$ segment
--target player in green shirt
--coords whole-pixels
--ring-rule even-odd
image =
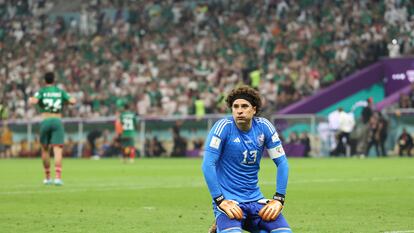
[[[53,183],[56,185],[62,185],[63,183],[61,179],[63,146],[64,142],[64,128],[61,120],[64,103],[75,104],[76,100],[64,91],[55,86],[55,82],[54,73],[49,72],[44,75],[45,86],[36,92],[34,96],[29,98],[29,103],[33,105],[37,105],[40,109],[43,119],[40,126],[40,141],[42,145],[42,158],[45,175],[44,184],[49,185]],[[53,182],[50,176],[50,156],[49,149],[53,147],[53,151],[55,162],[55,178]]]
[[[124,110],[119,116],[119,120],[121,124],[122,128],[122,132],[120,136],[121,143],[123,150],[123,156],[126,161],[127,157],[131,163],[134,162],[135,154],[136,154],[135,145],[135,140],[137,121],[137,114],[131,111],[130,106],[129,104],[125,104]]]

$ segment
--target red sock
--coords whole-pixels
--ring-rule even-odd
[[[50,167],[44,167],[44,170],[46,179],[50,179]]]
[[[130,147],[130,154],[129,155],[130,159],[134,159],[135,157],[135,148],[134,147]]]
[[[56,165],[55,168],[55,178],[57,179],[61,179],[61,174],[62,170],[61,165]]]

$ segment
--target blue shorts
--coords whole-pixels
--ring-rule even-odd
[[[213,208],[216,219],[216,221],[218,232],[242,232],[242,229],[251,232],[263,232],[262,229],[266,232],[279,233],[291,232],[290,228],[286,220],[281,213],[274,221],[266,221],[262,220],[258,213],[265,205],[255,201],[255,202],[240,203],[239,206],[243,212],[243,220],[230,219],[227,215],[222,212],[218,210],[215,204],[213,204]]]

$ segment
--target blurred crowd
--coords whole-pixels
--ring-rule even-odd
[[[399,56],[412,53],[414,45],[414,2],[402,0],[329,1],[285,0],[264,0],[258,1],[238,0],[174,1],[170,0],[126,1],[96,0],[87,2],[73,1],[69,10],[64,7],[70,3],[63,1],[33,0],[0,0],[0,103],[8,112],[7,118],[14,119],[36,116],[35,109],[27,107],[27,98],[41,87],[43,72],[52,70],[57,74],[60,85],[78,100],[78,105],[67,110],[67,116],[92,117],[113,115],[118,106],[122,106],[126,102],[133,102],[139,115],[185,115],[201,113],[222,113],[226,111],[223,94],[238,84],[247,83],[260,90],[265,100],[264,112],[272,113],[374,62],[381,56]]]

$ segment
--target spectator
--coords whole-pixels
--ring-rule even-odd
[[[399,102],[399,108],[411,108],[411,102],[410,98],[408,94],[403,93],[400,95]]]
[[[406,128],[404,128],[402,133],[401,134],[398,139],[398,152],[399,156],[403,156],[403,154],[405,151],[410,158],[411,156],[411,151],[413,147],[413,140],[411,135],[407,132]]]
[[[305,146],[304,155],[304,157],[309,157],[309,154],[311,150],[311,146],[310,139],[307,132],[302,132],[300,135],[300,143]]]
[[[411,89],[409,93],[409,97],[411,104],[411,108],[414,108],[414,83],[411,83]]]
[[[365,124],[367,124],[373,113],[373,101],[372,97],[371,97],[367,99],[366,104],[363,108],[361,115],[362,119],[362,122]]]
[[[113,137],[111,141],[110,142],[109,146],[107,146],[104,148],[102,157],[106,158],[110,157],[121,156],[122,152],[122,148],[120,140],[122,140],[118,137]]]
[[[187,147],[187,140],[180,135],[180,131],[181,123],[176,123],[172,130],[173,138],[173,148],[171,154],[172,157],[181,157],[186,155]]]
[[[158,139],[156,136],[154,136],[151,142],[151,146],[153,147],[153,156],[158,157],[159,157],[165,154],[166,152],[166,150],[162,144]]]
[[[12,152],[13,138],[13,133],[8,126],[7,122],[4,121],[3,125],[0,131],[1,135],[0,140],[0,144],[2,148],[0,148],[0,158],[9,158],[14,157]]]
[[[90,147],[90,156],[98,158],[99,157],[99,153],[97,144],[97,140],[101,137],[102,137],[102,131],[98,129],[92,129],[87,135],[87,140]]]
[[[20,157],[21,157],[25,158],[30,157],[29,143],[28,143],[27,139],[22,139],[19,144],[18,155]]]
[[[388,53],[389,57],[393,58],[400,57],[400,46],[397,39],[393,38],[395,39],[392,39],[390,43],[387,46],[388,49]]]
[[[305,5],[299,1],[283,1],[277,4],[264,4],[260,1],[236,1],[231,8],[219,1],[210,1],[195,8],[192,1],[158,3],[152,0],[132,3],[127,8],[119,1],[99,1],[93,4],[73,4],[78,22],[67,16],[68,12],[59,13],[52,19],[48,14],[54,3],[47,2],[44,7],[26,7],[18,13],[12,1],[4,4],[12,10],[5,12],[0,27],[1,54],[8,54],[1,58],[0,81],[0,91],[8,101],[3,103],[9,110],[11,119],[34,116],[34,109],[25,112],[24,96],[31,95],[41,84],[36,80],[44,70],[50,69],[58,73],[63,86],[80,101],[75,108],[68,109],[66,115],[84,117],[113,115],[117,103],[134,100],[140,115],[156,115],[189,114],[187,107],[195,96],[194,90],[201,90],[200,96],[204,99],[210,92],[219,95],[243,82],[248,83],[250,71],[260,71],[252,84],[260,90],[274,83],[277,88],[277,105],[268,105],[266,111],[274,112],[344,77],[352,72],[376,61],[387,53],[388,34],[403,35],[399,40],[405,54],[410,50],[414,35],[413,11],[407,11],[412,5],[410,1],[394,1],[381,5],[372,0],[352,3],[341,1],[334,4],[328,1],[310,3]],[[210,106],[210,100],[205,99],[206,113],[224,113],[227,109],[219,107],[221,101],[217,101],[216,106]],[[102,14],[103,7],[117,11],[114,16]],[[266,102],[276,102],[271,95],[264,95]],[[330,13],[321,15],[320,12],[334,12],[339,15],[333,19]],[[173,9],[171,14],[159,14]]]
[[[32,143],[31,151],[30,156],[33,157],[40,157],[41,153],[41,148],[42,148],[39,136],[36,135],[33,142]]]
[[[63,148],[63,157],[75,157],[73,153],[74,149],[73,151],[73,148],[78,145],[73,141],[72,137],[69,137],[64,147]]]
[[[6,107],[7,105],[2,103],[1,101],[0,104],[0,121],[4,120],[8,118],[8,111]]]
[[[292,144],[296,144],[300,143],[300,139],[297,132],[296,131],[292,131],[289,135],[287,143]]]

